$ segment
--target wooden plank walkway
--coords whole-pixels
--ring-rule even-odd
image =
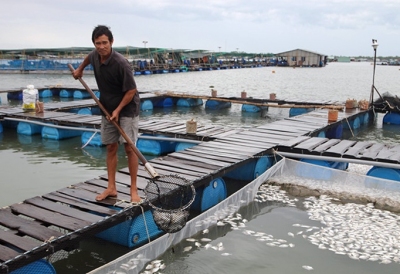
[[[127,216],[131,217],[141,215],[139,206],[132,209],[119,211],[109,207],[119,201],[129,201],[130,179],[128,168],[123,168],[117,172],[118,199],[112,198],[97,202],[94,197],[105,190],[107,186],[107,174],[82,182],[11,205],[0,210],[0,273],[4,273],[49,255],[63,249],[69,250],[74,249],[79,241],[89,236],[93,236],[102,231],[126,220]],[[213,128],[204,129],[203,133],[217,132],[216,137],[211,141],[202,143],[194,147],[153,159],[149,161],[160,175],[176,174],[191,180],[195,186],[206,185],[216,178],[220,177],[258,157],[271,154],[273,149],[285,142],[299,145],[291,140],[309,140],[305,135],[311,135],[320,130],[334,125],[343,121],[329,124],[327,120],[327,109],[271,123],[258,127],[245,130],[226,131]],[[165,126],[165,121],[145,121],[140,125],[145,130],[157,133],[182,134],[182,125],[178,123],[170,123]],[[144,197],[144,190],[150,177],[140,164],[137,181],[140,196]],[[56,121],[60,118],[52,112],[46,112],[42,115]],[[342,119],[349,118],[358,112],[340,114]],[[316,122],[312,122],[314,116],[322,117]],[[144,204],[145,210],[149,207]]]
[[[357,141],[334,139],[323,138],[304,136],[299,136],[299,137],[280,143],[276,148],[277,152],[286,152],[307,155],[316,155],[341,158],[370,161],[372,166],[374,162],[382,162],[396,164],[400,164],[400,144],[383,144],[372,141]]]
[[[241,131],[242,129],[229,128],[215,125],[198,125],[196,134],[190,134],[186,133],[186,122],[177,122],[166,119],[159,119],[155,120],[139,120],[139,132],[141,133],[155,135],[163,135],[167,137],[182,138],[193,140],[208,141],[220,137],[232,134]],[[31,121],[49,124],[65,126],[69,126],[78,128],[82,128],[82,132],[86,129],[100,129],[101,121],[101,115],[85,115],[69,112],[47,111],[37,114],[33,112],[24,112],[19,108],[13,108],[0,108],[0,117],[7,119],[16,119],[27,122]]]

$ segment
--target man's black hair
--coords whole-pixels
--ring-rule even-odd
[[[92,42],[94,43],[97,38],[103,35],[106,35],[111,43],[112,41],[113,43],[113,37],[112,33],[108,27],[104,25],[99,25],[97,26],[96,26],[92,33]]]

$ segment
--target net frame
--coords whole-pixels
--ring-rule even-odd
[[[150,179],[144,190],[146,196],[146,200],[150,206],[153,214],[153,219],[158,227],[165,232],[170,233],[174,233],[179,231],[185,226],[190,214],[189,211],[191,204],[195,201],[196,191],[192,183],[187,179],[175,174],[171,174],[169,175],[165,175]]]

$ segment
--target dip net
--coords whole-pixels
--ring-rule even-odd
[[[185,226],[190,214],[189,209],[195,198],[196,192],[194,187],[190,181],[177,175],[165,175],[167,176],[162,176],[149,180],[145,189],[146,197],[150,206],[151,206],[154,220],[158,227],[165,232],[170,233],[174,233],[180,230]]]

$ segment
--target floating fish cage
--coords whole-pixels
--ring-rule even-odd
[[[105,240],[125,246],[130,248],[137,247],[146,243],[149,239],[153,239],[163,233],[163,231],[159,229],[154,221],[153,216],[151,210],[149,210],[144,212],[145,219],[143,218],[143,214],[112,227],[97,234],[97,237],[101,238]]]
[[[43,259],[39,260],[24,266],[9,273],[12,274],[29,274],[33,273],[48,274],[56,274],[56,271],[52,265],[47,261]]]
[[[225,182],[222,178],[216,178],[210,182],[207,186],[200,187],[196,189],[196,196],[191,208],[192,209],[202,212],[214,206],[225,199],[227,196],[227,190]]]

